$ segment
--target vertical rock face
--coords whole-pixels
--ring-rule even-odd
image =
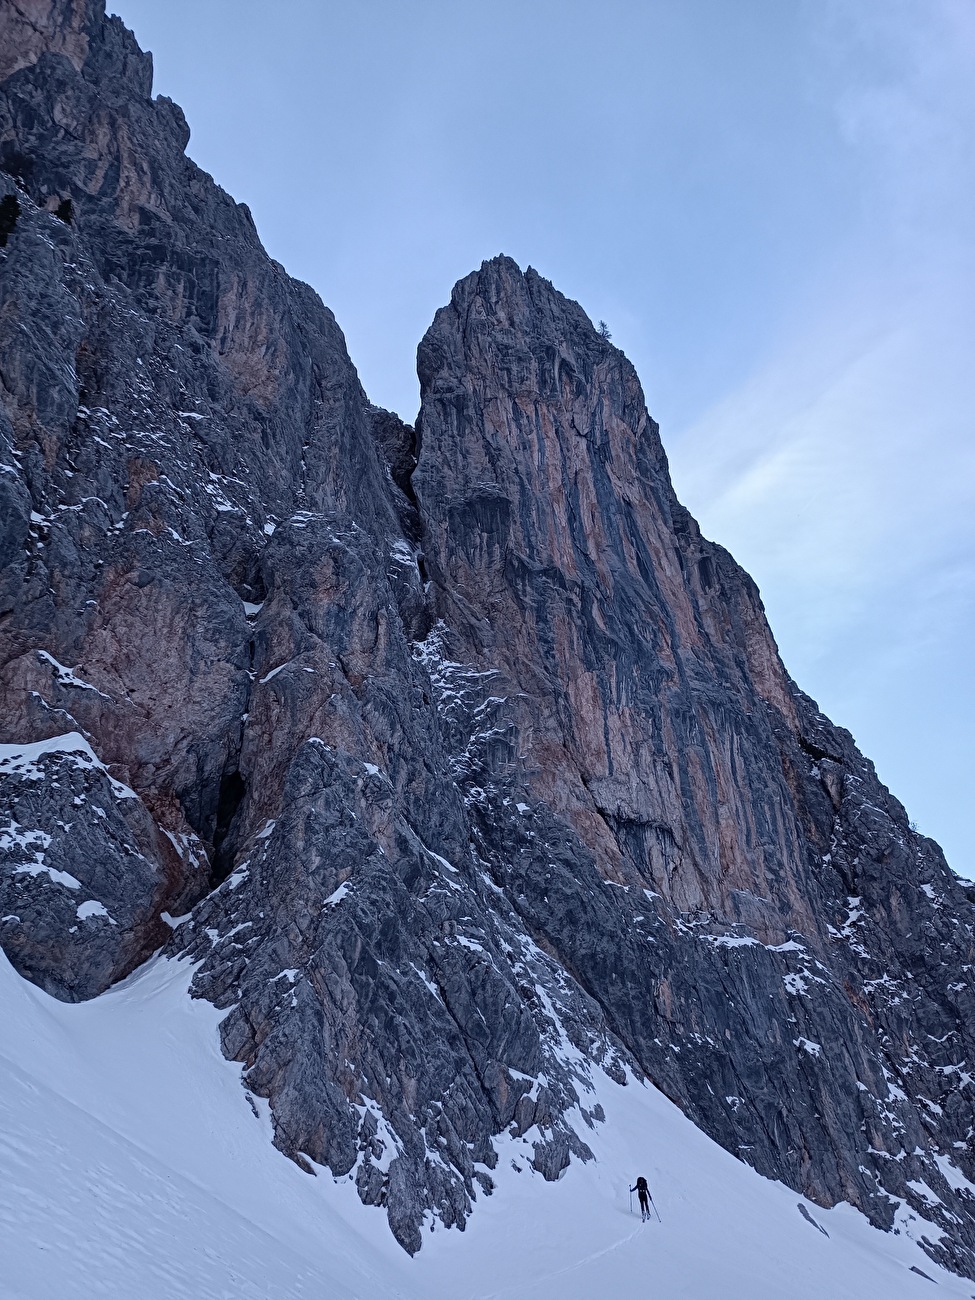
[[[770,936],[814,923],[791,864],[803,857],[798,826],[783,810],[790,793],[772,739],[770,716],[796,726],[794,695],[764,621],[756,590],[726,554],[704,542],[674,497],[656,427],[647,414],[637,377],[620,352],[594,332],[586,316],[532,271],[524,277],[510,260],[500,259],[461,284],[420,347],[422,454],[413,481],[426,527],[427,564],[438,591],[438,612],[464,653],[505,676],[509,698],[525,698],[531,739],[519,757],[533,793],[569,822],[616,882],[656,889],[681,912],[715,907],[732,918],[750,905],[738,897],[775,898],[763,921]]]
[[[427,640],[454,764],[483,856],[527,929],[599,1004],[607,1025],[644,1071],[707,1130],[762,1171],[826,1203],[847,1198],[887,1225],[900,1198],[920,1207],[915,1185],[926,1183],[950,1204],[951,1162],[970,1168],[973,1106],[966,1071],[972,1032],[972,907],[935,844],[917,834],[846,732],[834,727],[792,683],[781,664],[754,585],[727,553],[706,541],[672,494],[665,459],[633,370],[582,313],[537,275],[499,258],[459,284],[421,345],[421,449],[413,483],[421,516],[437,631]],[[954,1225],[935,1251],[970,1271],[970,1228]]]
[[[265,255],[248,214],[185,157],[188,132],[178,107],[151,96],[151,64],[119,21],[85,0],[23,0],[0,10],[0,436],[0,686],[0,942],[21,972],[61,998],[93,997],[163,944],[197,962],[192,991],[227,1010],[220,1037],[253,1094],[269,1099],[278,1147],[300,1163],[353,1174],[364,1203],[385,1206],[397,1239],[415,1251],[425,1214],[461,1226],[490,1181],[501,1133],[527,1139],[528,1158],[550,1179],[589,1154],[584,1135],[602,1116],[591,1095],[596,1073],[647,1075],[729,1150],[825,1204],[847,1198],[885,1227],[904,1202],[933,1220],[931,1254],[971,1276],[975,1228],[958,1169],[972,1178],[972,902],[932,842],[917,835],[847,734],[827,721],[784,672],[753,583],[675,501],[659,437],[630,364],[546,280],[499,257],[460,283],[419,347],[422,408],[415,430],[367,403],[331,313]]]
[[[150,97],[151,63],[117,19],[105,20],[101,4],[4,5],[2,47],[12,69],[0,91],[0,185],[17,209],[0,276],[1,431],[7,463],[0,478],[3,737],[9,743],[84,733],[99,761],[136,791],[147,823],[158,828],[144,845],[129,904],[145,942],[133,946],[128,926],[94,923],[63,932],[28,926],[21,916],[26,893],[59,896],[46,876],[20,869],[32,860],[24,839],[57,815],[35,783],[29,816],[19,795],[7,839],[12,869],[4,893],[4,941],[48,989],[88,997],[148,953],[161,939],[160,909],[181,914],[232,861],[227,840],[248,779],[283,783],[281,761],[243,756],[246,714],[255,694],[254,674],[292,638],[295,653],[305,632],[285,620],[271,633],[260,612],[282,556],[290,575],[288,537],[330,514],[374,530],[396,527],[370,430],[371,415],[335,321],[308,288],[291,280],[264,254],[249,215],[184,156],[188,131],[178,107]],[[73,831],[64,849],[86,887],[99,854],[114,854],[116,835],[100,804],[90,801],[70,815]],[[101,949],[87,971],[78,951]],[[288,698],[287,675],[269,690]]]

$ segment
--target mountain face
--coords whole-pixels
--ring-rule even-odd
[[[151,94],[151,60],[99,0],[19,0],[0,6],[0,682],[0,943],[19,972],[62,1000],[92,999],[161,947],[195,961],[193,993],[225,1010],[220,1046],[271,1110],[277,1146],[304,1167],[354,1175],[363,1202],[385,1206],[394,1235],[412,1253],[429,1214],[459,1227],[491,1185],[497,1134],[527,1135],[535,1169],[557,1179],[604,1116],[588,1099],[596,1072],[649,1078],[730,1152],[824,1205],[847,1199],[883,1228],[904,1203],[930,1221],[929,1254],[975,1277],[973,1113],[973,901],[932,841],[919,835],[853,742],[794,685],[781,663],[754,583],[676,501],[658,434],[632,366],[548,281],[500,256],[460,282],[419,346],[422,409],[413,428],[367,402],[333,315],[264,253],[249,214],[184,156],[189,132],[177,106]]]

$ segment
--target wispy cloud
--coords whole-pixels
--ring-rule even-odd
[[[818,11],[816,38],[827,47],[836,82],[809,92],[830,94],[837,123],[861,158],[863,221],[821,286],[813,314],[795,327],[742,385],[669,442],[678,489],[712,535],[726,544],[759,580],[789,668],[843,721],[850,723],[869,753],[874,742],[884,753],[880,772],[917,812],[924,827],[943,837],[959,869],[975,870],[975,839],[950,774],[964,764],[966,787],[974,758],[975,711],[967,663],[975,622],[975,283],[971,217],[975,202],[975,90],[971,75],[975,50],[975,5],[947,1],[863,7],[853,25],[848,4]],[[926,765],[917,759],[936,734],[939,752]],[[939,690],[924,690],[923,679],[938,674]],[[909,704],[921,698],[928,704],[920,713]]]

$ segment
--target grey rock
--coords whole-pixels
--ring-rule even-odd
[[[171,102],[151,99],[151,63],[118,20],[80,2],[4,8],[5,51],[13,69],[0,88],[0,184],[17,197],[21,213],[0,267],[0,352],[4,358],[0,437],[4,446],[0,672],[4,701],[0,741],[25,743],[79,731],[115,776],[137,790],[161,830],[212,860],[202,878],[185,853],[181,870],[157,857],[153,868],[168,881],[162,899],[154,885],[139,896],[143,957],[158,943],[160,906],[173,912],[200,897],[225,865],[220,851],[240,796],[239,764],[258,642],[251,610],[263,600],[275,525],[353,508],[377,531],[399,529],[371,432],[371,415],[336,323],[307,287],[292,281],[264,254],[249,215],[185,157],[186,123]],[[90,996],[104,988],[116,966],[95,963],[72,978],[71,995]],[[45,939],[27,964],[56,990],[61,962]],[[52,209],[70,198],[70,224]],[[88,850],[77,840],[79,879]]]
[[[13,755],[0,750],[0,778],[4,787],[4,823],[0,828],[0,940],[11,961],[29,978],[53,994],[68,1000],[85,999],[93,982],[104,987],[129,973],[148,952],[164,943],[169,933],[161,915],[163,902],[173,899],[172,878],[184,874],[177,847],[166,841],[144,804],[132,791],[111,778],[78,733],[61,738],[53,750],[42,743]],[[205,874],[206,856],[190,852],[191,867]]]
[[[975,1273],[972,1205],[946,1162],[973,1180],[973,899],[844,733],[798,690],[781,664],[755,585],[675,500],[659,435],[627,358],[542,277],[499,257],[459,283],[419,347],[422,410],[412,426],[368,403],[329,310],[264,254],[250,216],[184,155],[189,130],[177,106],[151,95],[151,60],[96,0],[28,0],[0,9],[0,196],[15,196],[19,214],[0,253],[0,744],[0,942],[20,972],[60,998],[94,997],[158,948],[196,962],[191,992],[227,1011],[219,1033],[251,1096],[269,1099],[276,1145],[303,1168],[353,1178],[364,1205],[382,1207],[399,1242],[415,1252],[425,1214],[462,1229],[504,1149],[552,1180],[590,1154],[585,1133],[604,1119],[594,1081],[649,1078],[729,1151],[825,1206],[845,1198],[885,1228],[906,1203],[944,1230],[931,1256],[970,1277]],[[942,1199],[933,1209],[917,1198],[919,1179]]]
[[[972,960],[972,914],[967,894],[932,843],[918,836],[847,734],[828,722],[783,670],[754,585],[725,552],[706,541],[673,496],[657,432],[627,360],[538,275],[498,258],[459,284],[420,347],[422,449],[414,479],[439,630],[430,670],[440,689],[456,775],[474,815],[479,852],[526,926],[600,1005],[612,1032],[647,1075],[713,1136],[761,1170],[826,1205],[845,1198],[888,1227],[897,1198],[925,1210],[909,1183],[923,1178],[968,1225],[970,1210],[948,1189],[938,1160],[971,1170],[972,1102],[965,1067],[973,1025],[966,971]],[[951,1246],[930,1249],[944,1263],[970,1271],[971,1228],[954,1225]]]

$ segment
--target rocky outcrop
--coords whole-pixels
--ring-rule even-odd
[[[706,541],[674,498],[658,436],[632,369],[580,311],[535,274],[500,258],[458,285],[421,345],[421,452],[414,478],[438,628],[433,662],[458,779],[474,818],[480,852],[529,931],[600,1005],[607,1025],[644,1071],[708,1131],[760,1169],[825,1203],[847,1198],[887,1226],[900,1200],[923,1210],[925,1185],[951,1204],[952,1162],[969,1168],[972,1115],[967,1071],[973,1007],[966,974],[972,961],[971,901],[934,844],[918,835],[846,733],[832,726],[783,670],[754,585],[725,552]],[[946,1218],[938,1255],[967,1270],[971,1260]]]
[[[0,274],[0,432],[7,450],[1,479],[3,740],[24,742],[81,732],[114,775],[135,790],[147,820],[163,833],[143,850],[152,868],[128,902],[148,943],[134,945],[119,926],[99,937],[105,951],[60,991],[90,997],[158,944],[160,908],[178,914],[201,896],[230,859],[222,850],[244,791],[240,757],[254,677],[286,633],[267,634],[257,614],[283,551],[274,529],[300,529],[305,518],[351,511],[377,534],[398,528],[370,430],[372,416],[334,320],[308,288],[291,280],[263,252],[247,209],[235,203],[183,155],[189,132],[177,107],[150,96],[151,63],[117,19],[105,19],[101,5],[78,2],[4,7],[13,70],[0,94],[0,185],[20,208]],[[32,951],[28,966],[56,990],[63,965],[58,944],[20,932],[4,939],[13,953]],[[101,818],[80,811],[73,820],[79,856],[115,852],[115,833]],[[10,918],[22,914],[24,890],[51,891],[41,877],[14,871],[3,910]],[[31,812],[38,825],[57,816],[53,806]]]
[[[498,257],[458,284],[419,348],[422,406],[415,428],[367,403],[331,313],[264,255],[249,215],[184,156],[188,133],[178,107],[152,96],[150,59],[95,0],[24,0],[3,10],[0,199],[11,198],[0,264],[0,548],[0,783],[0,941],[20,972],[62,998],[93,997],[163,944],[196,963],[192,992],[226,1010],[220,1040],[253,1094],[269,1100],[277,1146],[305,1167],[353,1175],[364,1203],[384,1206],[397,1239],[416,1251],[425,1216],[462,1227],[508,1136],[548,1179],[588,1153],[595,1076],[649,1077],[730,1151],[825,1204],[847,1198],[884,1227],[908,1206],[930,1219],[930,1253],[971,1276],[975,1233],[965,1176],[972,1178],[972,901],[933,843],[919,836],[854,744],[795,687],[782,666],[754,584],[675,501],[661,444],[632,367],[583,313],[537,274]]]

